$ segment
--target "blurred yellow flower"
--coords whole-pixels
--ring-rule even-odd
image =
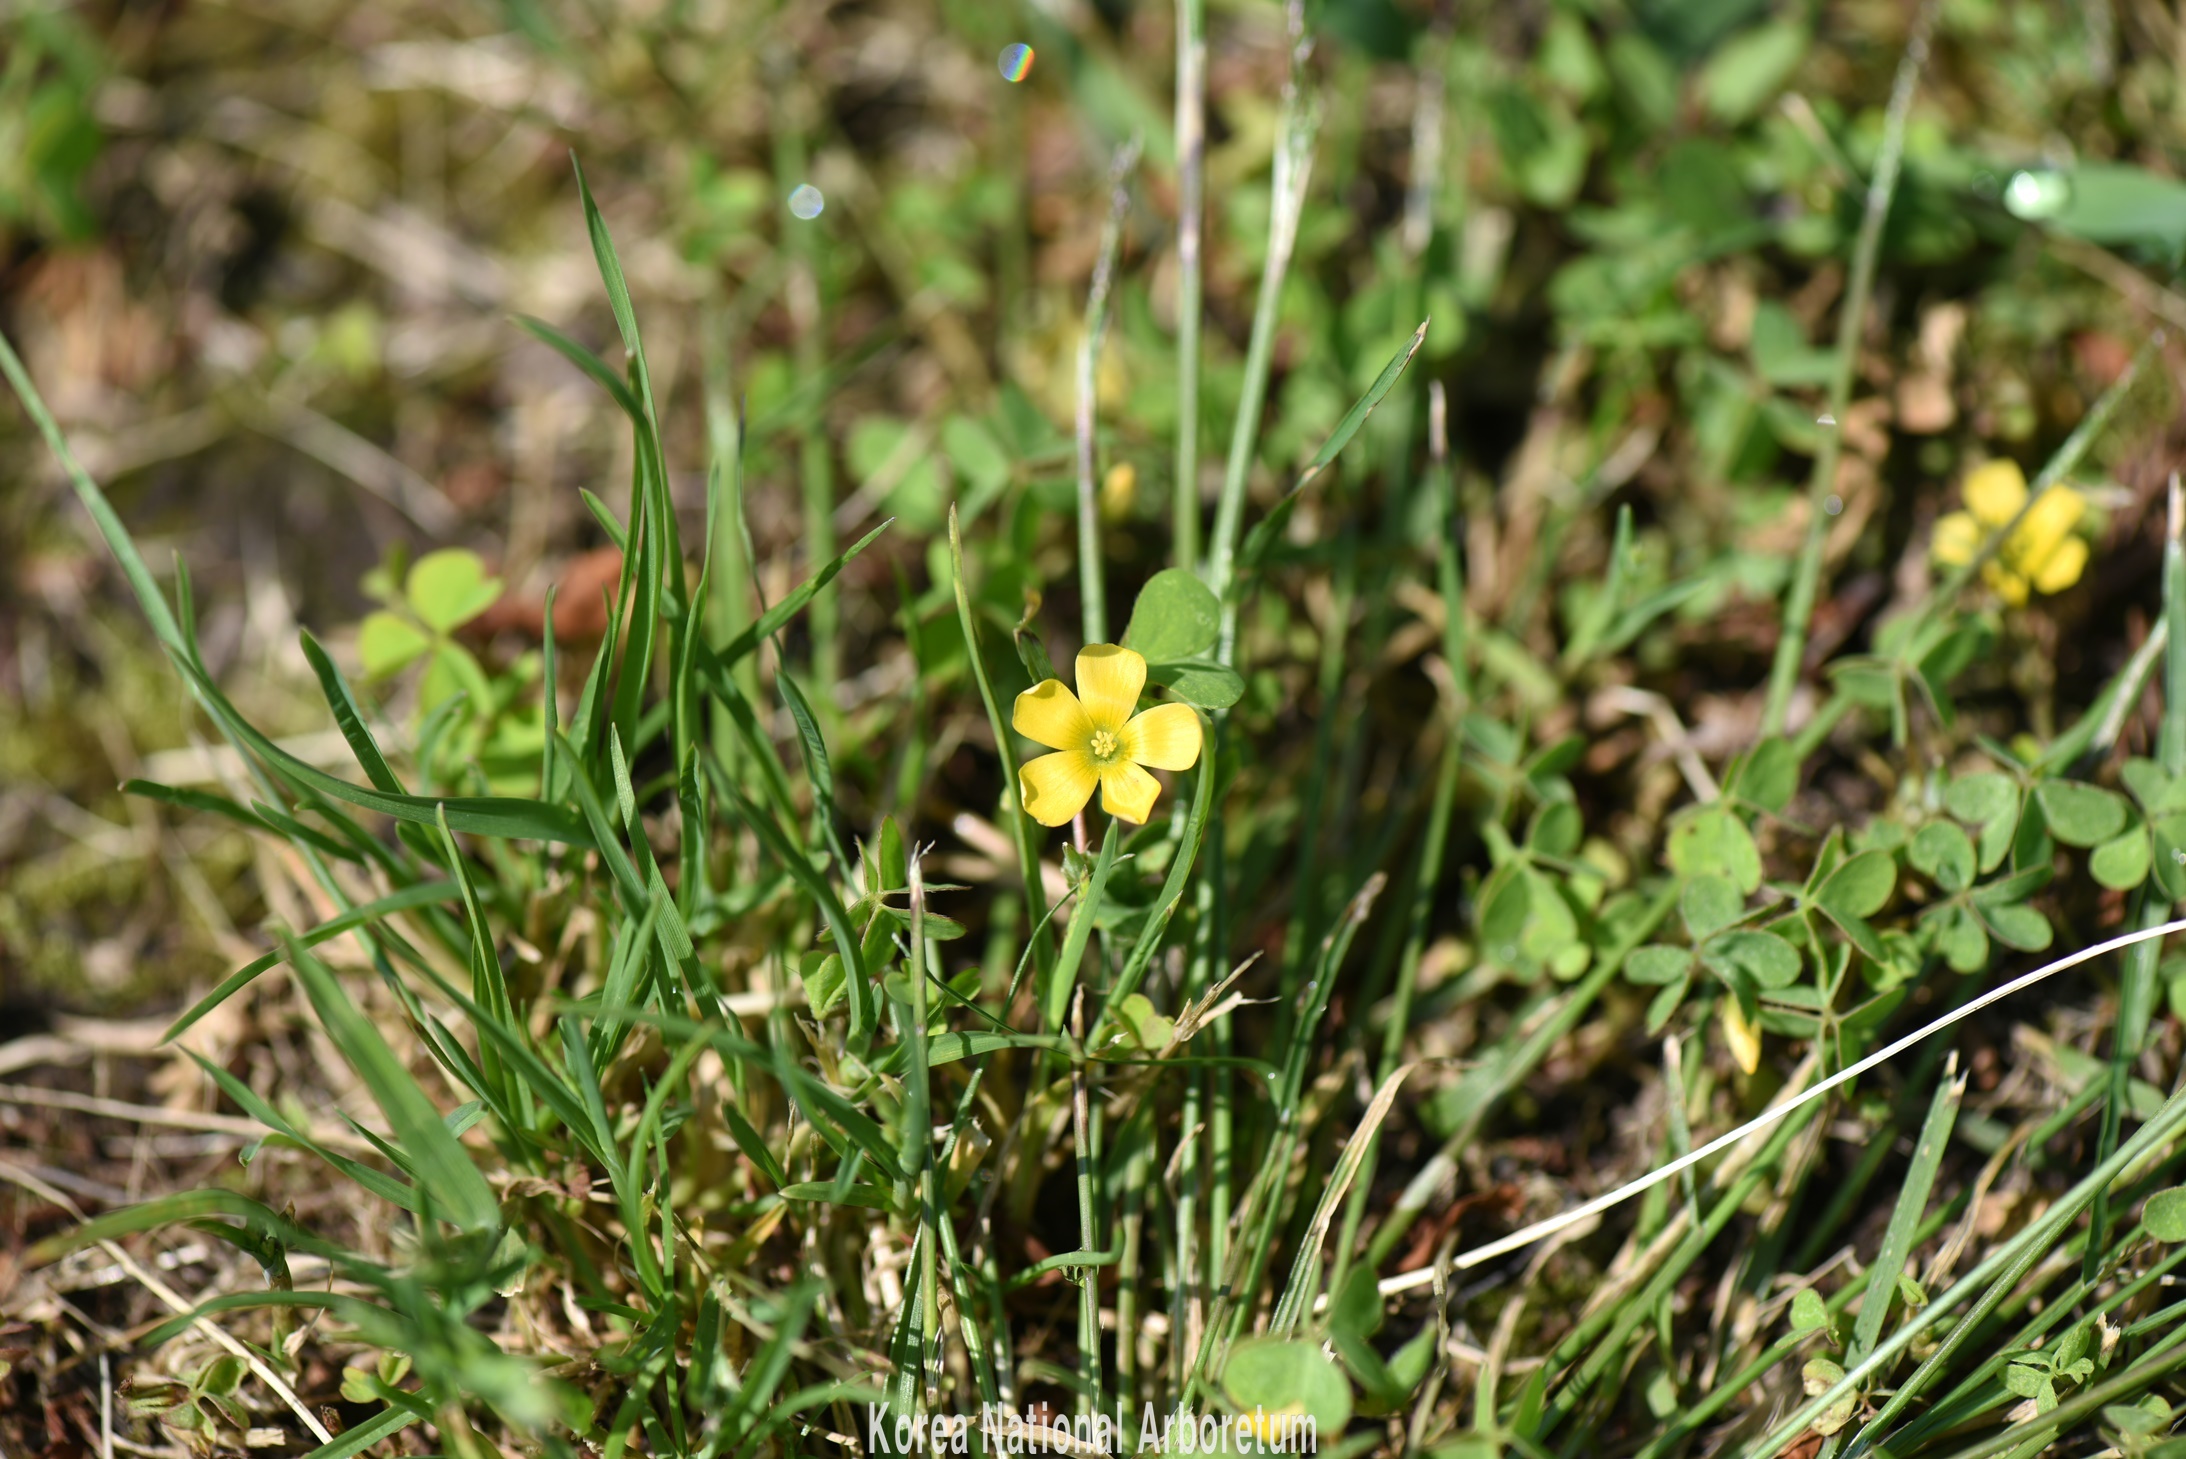
[[[1725,996],[1718,1007],[1722,1031],[1735,1061],[1743,1072],[1750,1075],[1757,1071],[1761,1052],[1760,1030],[1756,1024],[1749,1021],[1735,996]]]
[[[1044,826],[1065,825],[1081,811],[1098,785],[1105,812],[1138,825],[1145,821],[1159,793],[1159,783],[1144,767],[1180,771],[1194,765],[1201,751],[1202,729],[1197,713],[1185,703],[1168,703],[1134,714],[1147,674],[1146,662],[1138,652],[1114,645],[1092,644],[1081,650],[1076,661],[1077,694],[1051,678],[1018,695],[1012,721],[1017,732],[1057,752],[1031,760],[1020,771],[1022,806]]]
[[[2069,487],[2054,486],[2044,493],[1982,570],[1985,581],[2012,607],[2025,604],[2030,590],[2046,594],[2059,593],[2078,581],[2089,559],[2088,543],[2073,532],[2087,506],[2083,497]],[[2011,521],[2027,502],[2028,487],[2020,467],[2009,459],[1987,462],[1969,473],[1960,487],[1965,510],[1947,514],[1936,523],[1930,554],[1938,562],[1955,567],[1973,560],[1985,538]]]
[[[1129,462],[1118,462],[1110,467],[1102,480],[1098,500],[1099,511],[1103,520],[1119,521],[1129,517],[1135,503],[1137,480],[1135,466]]]

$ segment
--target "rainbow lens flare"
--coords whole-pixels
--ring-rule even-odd
[[[1014,84],[1022,82],[1030,74],[1036,54],[1031,46],[1023,43],[1014,43],[1003,48],[998,57],[998,68],[1004,79]]]

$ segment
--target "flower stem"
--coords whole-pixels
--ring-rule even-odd
[[[1241,530],[1246,487],[1265,399],[1281,295],[1295,243],[1310,174],[1316,121],[1302,85],[1304,62],[1311,49],[1303,34],[1302,7],[1294,1],[1291,7],[1293,58],[1291,76],[1286,88],[1274,159],[1273,192],[1266,256],[1255,308],[1242,383],[1206,569],[1207,580],[1218,598],[1227,597]],[[1227,665],[1234,657],[1234,616],[1226,607],[1218,657]]]
[[[1205,0],[1178,0],[1175,123],[1179,176],[1177,319],[1177,390],[1178,428],[1173,489],[1173,549],[1175,565],[1188,571],[1196,567],[1199,550],[1199,394],[1203,300],[1202,244],[1205,129]]]
[[[1873,284],[1881,236],[1898,178],[1910,108],[1927,55],[1937,0],[1925,0],[1914,19],[1911,35],[1895,78],[1880,150],[1869,185],[1861,226],[1856,240],[1850,279],[1840,314],[1828,399],[1826,426],[1809,480],[1807,533],[1784,606],[1783,624],[1771,670],[1761,730],[1763,739],[1781,735],[1801,668],[1818,590],[1830,516],[1824,506],[1835,482],[1857,351]]]
[[[1063,950],[1052,971],[1043,1000],[1042,1033],[1060,1033],[1077,981],[1077,972],[1089,942],[1095,916],[1102,902],[1119,844],[1119,821],[1111,818],[1097,859],[1071,912]]]
[[[1111,166],[1109,207],[1090,289],[1076,363],[1076,438],[1080,574],[1084,640],[1088,643],[1108,642],[1105,590],[1100,552],[1098,487],[1095,476],[1095,429],[1098,353],[1107,322],[1108,305],[1123,220],[1129,202],[1125,179],[1138,158],[1139,144],[1135,139],[1118,152]]]

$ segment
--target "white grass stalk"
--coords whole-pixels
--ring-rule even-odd
[[[1942,1030],[2003,999],[2069,969],[2116,951],[2186,930],[2186,918],[2127,933],[2083,949],[1994,988],[1769,1109],[1757,1117],[1639,1179],[1595,1199],[1455,1257],[1449,1266],[1461,1271],[1528,1247],[1650,1190],[1713,1155],[1778,1122],[1811,1101],[1877,1067]],[[1387,1296],[1427,1285],[1434,1280],[1432,1267],[1396,1275],[1380,1283],[1380,1291]]]

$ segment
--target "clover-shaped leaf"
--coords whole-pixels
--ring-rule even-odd
[[[2141,885],[2149,875],[2153,860],[2153,847],[2150,832],[2145,826],[2136,824],[2094,849],[2089,862],[2090,872],[2099,883],[2114,890],[2131,890]]]
[[[429,649],[433,643],[431,637],[410,620],[391,612],[380,610],[369,614],[359,627],[358,652],[367,675],[378,678],[397,672]]]
[[[1944,792],[1945,807],[1959,820],[1982,828],[1979,840],[1979,868],[1984,872],[1995,868],[2009,851],[2019,818],[2021,802],[2019,788],[2008,776],[1988,771],[1954,780]]]
[[[1212,591],[1196,575],[1183,569],[1169,568],[1155,574],[1139,592],[1122,643],[1153,663],[1187,660],[1202,657],[1214,646],[1219,626],[1220,604]]]
[[[2035,793],[2053,835],[2060,841],[2072,846],[2091,847],[2118,835],[2125,825],[2128,810],[2124,798],[2102,788],[2064,780],[2047,780],[2037,786]]]
[[[1895,871],[1889,854],[1879,851],[1866,851],[1849,859],[1830,874],[1817,891],[1815,899],[1824,911],[1839,919],[1848,918],[1866,919],[1879,912],[1888,901],[1895,882]]]
[[[1660,1034],[1683,1001],[1689,988],[1690,976],[1680,975],[1667,985],[1662,987],[1650,1001],[1645,1014],[1644,1031],[1651,1038]]]
[[[1800,970],[1800,955],[1790,943],[1770,931],[1739,930],[1724,933],[1710,940],[1701,953],[1702,961],[1726,979],[1741,972],[1763,991],[1783,989],[1797,981]]]
[[[2168,775],[2157,762],[2141,757],[2130,757],[2121,768],[2120,778],[2147,815],[2153,816],[2186,811],[2186,780],[2177,780]]]
[[[2173,1244],[2186,1241],[2186,1187],[2172,1187],[2153,1194],[2143,1207],[2142,1220],[2150,1234],[2160,1241]]]
[[[1972,883],[1976,868],[1976,851],[1972,841],[1963,830],[1951,822],[1938,820],[1923,825],[1908,847],[1908,859],[1913,866],[1946,893],[1961,892]]]
[[[1225,1394],[1240,1410],[1311,1415],[1320,1434],[1340,1433],[1352,1416],[1353,1402],[1350,1386],[1336,1366],[1325,1357],[1318,1342],[1265,1339],[1248,1340],[1234,1348],[1220,1379]]]
[[[502,581],[488,576],[478,555],[465,549],[449,548],[428,554],[411,567],[405,586],[405,601],[425,627],[444,635],[479,615],[501,595]]]
[[[1121,1024],[1125,1035],[1137,1048],[1149,1053],[1159,1053],[1168,1047],[1175,1035],[1175,1024],[1173,1020],[1159,1013],[1144,994],[1134,992],[1121,1001],[1115,1012],[1116,1021]]]
[[[1808,1360],[1802,1367],[1802,1387],[1808,1397],[1820,1397],[1845,1379],[1845,1371],[1839,1362],[1824,1356],[1818,1356]],[[1848,1424],[1857,1406],[1857,1394],[1848,1392],[1834,1401],[1813,1421],[1812,1428],[1816,1433],[1826,1436],[1837,1432]]]
[[[1680,899],[1680,913],[1688,932],[1696,943],[1737,921],[1744,911],[1744,898],[1728,879],[1714,874],[1701,874],[1692,877],[1683,889]]]
[[[1636,983],[1668,985],[1689,975],[1693,961],[1692,954],[1686,949],[1656,944],[1635,949],[1626,959],[1623,969],[1627,978]]]
[[[1750,754],[1740,761],[1728,787],[1729,793],[1762,810],[1772,813],[1780,812],[1796,791],[1799,771],[1799,761],[1791,743],[1779,737],[1762,741]]]
[[[2171,1406],[2158,1395],[2151,1394],[2139,1404],[2114,1404],[2105,1406],[2101,1411],[2102,1419],[2121,1435],[2131,1438],[2143,1438],[2155,1435],[2164,1429],[2172,1418]]]
[[[1762,871],[1759,853],[1749,830],[1733,813],[1718,804],[1701,809],[1674,826],[1668,838],[1667,857],[1674,869],[1688,877],[1711,873],[1725,878],[1746,896],[1759,889]]]
[[[2186,896],[2186,814],[2172,814],[2160,818],[2151,823],[2152,855],[2151,875],[2166,897],[2174,901]]]
[[[1150,681],[1165,688],[1178,699],[1201,709],[1216,710],[1233,706],[1244,695],[1244,680],[1235,670],[1212,660],[1187,659],[1174,661],[1149,661],[1147,672]]]
[[[2037,952],[2047,949],[2053,938],[2053,930],[2047,918],[2039,911],[2023,904],[1981,906],[1980,913],[1989,930],[1998,940],[2022,951]]]
[[[1989,938],[1980,919],[1962,904],[1948,904],[1936,909],[1925,919],[1933,929],[1933,946],[1953,970],[1962,974],[1973,973],[1986,966],[1990,953]]]

